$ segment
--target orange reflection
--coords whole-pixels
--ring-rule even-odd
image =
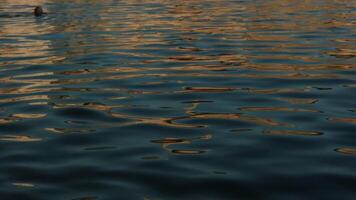
[[[54,27],[49,23],[42,21],[41,23],[37,22],[35,17],[32,16],[33,8],[37,5],[41,5],[48,2],[45,0],[33,0],[29,1],[19,0],[4,0],[3,4],[11,8],[20,5],[29,5],[26,7],[18,7],[16,11],[17,12],[27,13],[22,16],[14,17],[6,19],[11,21],[6,23],[2,23],[0,34],[0,38],[7,38],[8,36],[12,36],[16,42],[7,42],[3,43],[0,49],[0,56],[8,61],[1,61],[0,65],[11,64],[21,65],[36,64],[51,64],[63,60],[63,57],[51,53],[52,48],[51,45],[51,41],[47,40],[30,38],[30,36],[36,36],[51,33]]]
[[[297,98],[276,98],[279,100],[285,101],[291,104],[314,104],[318,102],[318,99],[309,99],[305,98],[307,99]]]
[[[30,137],[31,136],[19,135],[1,135],[0,137],[0,141],[18,142],[37,142],[42,140],[42,138]]]
[[[276,111],[293,112],[320,112],[322,111],[311,109],[300,109],[296,108],[296,109],[280,107],[243,107],[238,110],[245,111],[272,111],[270,112]]]
[[[349,155],[354,155],[355,157],[356,153],[356,148],[339,148],[335,149],[336,152]]]
[[[179,149],[173,149],[169,146],[174,145],[178,145],[191,144],[193,141],[198,140],[210,140],[212,137],[211,133],[207,135],[204,135],[199,137],[191,138],[168,138],[153,140],[150,142],[155,143],[162,144],[162,147],[169,152],[176,154],[189,154],[191,155],[204,153],[207,151],[205,150],[189,150],[183,149],[185,150]]]
[[[329,118],[328,120],[333,122],[337,122],[350,123],[356,124],[356,118],[348,118],[344,117],[346,118]]]
[[[18,187],[30,188],[35,187],[35,185],[31,183],[24,183],[20,182],[16,182],[11,184]]]

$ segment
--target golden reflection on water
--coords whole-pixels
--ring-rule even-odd
[[[23,11],[28,13],[28,16],[23,16],[21,20],[16,18],[21,18],[19,17],[14,17],[11,19],[17,21],[14,23],[2,23],[0,33],[0,39],[5,39],[8,37],[12,37],[17,42],[8,42],[1,45],[0,52],[0,56],[8,60],[9,61],[0,61],[0,65],[17,65],[40,64],[52,64],[60,61],[64,59],[62,56],[54,55],[50,52],[53,50],[51,46],[52,45],[50,40],[37,39],[33,39],[29,36],[36,36],[44,34],[49,34],[53,30],[53,26],[49,23],[45,23],[40,25],[36,22],[36,18],[32,16],[32,8],[29,4],[36,5],[44,3],[46,1],[27,1],[28,8]],[[5,5],[11,7],[11,5],[17,5],[25,2],[23,1],[5,1]]]
[[[29,96],[14,97],[10,98],[0,99],[0,103],[4,103],[17,102],[25,101],[40,100],[47,100],[51,99],[47,96],[49,95],[31,95]]]
[[[273,126],[284,126],[291,127],[294,125],[292,124],[283,122],[279,122],[274,120],[270,118],[268,118],[253,116],[243,114],[227,113],[204,113],[200,114],[195,114],[191,116],[190,117],[190,118],[195,119],[218,119],[239,120],[249,122],[256,124],[262,125]]]
[[[203,119],[211,119],[234,120],[239,120],[252,123],[261,125],[274,126],[278,126],[293,127],[294,125],[289,123],[276,121],[270,118],[259,117],[255,116],[246,115],[231,113],[197,113],[189,107],[186,112],[189,116],[171,117],[142,117],[131,115],[116,113],[110,113],[110,115],[114,117],[128,119],[133,120],[130,122],[126,122],[121,124],[121,126],[128,126],[140,124],[151,124],[170,127],[183,128],[199,128],[208,127],[210,124],[195,124],[197,123],[192,124],[183,122],[186,120]],[[192,107],[196,109],[196,106]]]
[[[115,113],[111,113],[111,116],[119,118],[129,119],[132,121],[121,124],[121,126],[128,126],[142,124],[150,124],[168,127],[181,128],[199,128],[203,127],[203,125],[199,125],[193,124],[195,125],[187,124],[175,123],[174,120],[176,120],[176,117],[142,117],[130,115]]]
[[[335,149],[336,152],[344,154],[356,156],[356,148],[350,148],[342,147],[344,148],[339,148]]]
[[[0,125],[4,124],[8,124],[13,122],[14,120],[10,118],[3,118],[1,119],[0,117]]]
[[[42,118],[46,116],[48,114],[33,114],[17,113],[19,114],[15,114],[11,115],[12,117],[22,119],[31,119]]]
[[[31,183],[16,182],[11,184],[15,186],[17,187],[30,188],[31,188],[35,187],[35,185]]]
[[[243,107],[238,110],[245,111],[274,111],[278,111],[295,112],[321,112],[321,111],[310,109],[295,109],[291,108],[275,107]]]
[[[189,155],[205,153],[208,150],[202,150],[192,149],[186,150],[188,149],[175,149],[170,147],[170,146],[175,145],[183,145],[192,144],[193,141],[198,140],[208,140],[212,139],[213,136],[211,134],[207,134],[199,137],[189,138],[168,138],[152,140],[151,142],[153,143],[162,144],[162,148],[168,151],[169,152],[176,154],[189,154]]]
[[[84,134],[93,133],[97,130],[93,129],[85,128],[45,128],[45,130],[51,132],[51,133],[60,134]]]
[[[318,102],[320,100],[316,99],[302,98],[276,98],[279,100],[285,101],[291,104],[314,104]]]
[[[319,31],[331,28],[349,28],[356,25],[351,13],[323,12],[323,14],[299,15],[300,11],[306,12],[333,11],[346,2],[337,0],[340,4],[316,4],[312,1],[280,0],[237,3],[225,0],[191,1],[174,2],[166,0],[155,0],[150,2],[166,9],[162,12],[144,5],[149,3],[135,0],[121,2],[120,6],[100,6],[104,1],[89,2],[78,0],[73,2],[80,6],[49,10],[48,18],[37,19],[32,16],[32,6],[40,4],[49,5],[54,2],[47,0],[27,1],[19,0],[11,1],[0,0],[9,7],[24,4],[30,7],[20,10],[29,14],[21,17],[7,18],[8,23],[1,23],[0,39],[13,38],[15,42],[5,42],[0,49],[0,71],[17,70],[23,74],[5,75],[0,78],[0,83],[7,86],[0,88],[0,95],[18,95],[0,99],[0,103],[16,103],[25,102],[32,106],[47,105],[54,109],[78,108],[89,109],[107,113],[112,117],[129,120],[115,125],[120,126],[128,126],[146,124],[177,128],[205,128],[210,126],[208,119],[231,120],[244,121],[255,125],[281,127],[298,127],[298,123],[282,122],[270,116],[263,117],[252,115],[253,112],[292,112],[321,113],[322,110],[310,108],[291,108],[287,105],[314,106],[321,100],[311,95],[306,98],[281,96],[290,93],[299,95],[311,93],[315,87],[312,83],[298,87],[261,87],[233,85],[211,85],[207,86],[195,84],[196,80],[212,78],[223,80],[250,80],[254,82],[269,80],[298,81],[327,81],[337,79],[352,81],[356,80],[352,73],[345,73],[356,69],[348,60],[355,58],[354,38],[338,38],[330,40],[331,44],[318,43],[313,37]],[[98,101],[75,102],[71,94],[55,103],[50,93],[58,92],[86,94],[90,92],[105,92],[120,93],[118,97],[111,97],[110,100],[124,100],[130,96],[150,96],[166,94],[183,95],[222,95],[243,92],[254,95],[271,95],[275,99],[288,104],[281,106],[251,106],[235,105],[242,113],[228,112],[200,112],[203,103],[216,103],[198,98],[194,101],[186,102],[181,115],[167,117],[155,116],[148,117],[120,112],[120,109],[135,107],[130,103],[119,103],[105,104]],[[181,86],[171,90],[158,89],[154,91],[119,85],[97,89],[90,86],[96,82],[125,81],[135,82],[140,78],[146,79],[143,85],[158,86],[166,84],[168,78]],[[171,149],[170,146],[191,144],[194,140],[207,140],[202,138],[169,138],[151,141],[160,144],[168,151],[178,154],[200,154],[205,150],[183,150]],[[46,118],[48,114],[15,113],[0,118],[0,126],[21,120]],[[78,128],[46,127],[46,131],[59,134],[78,133],[91,133],[97,131],[90,128]],[[266,130],[266,134],[316,136],[322,133],[315,131],[293,130]],[[42,139],[28,136],[2,135],[0,141],[34,142]],[[109,63],[99,63],[109,57],[97,58],[95,54],[100,54],[120,57],[139,58],[129,63],[122,62],[116,57]],[[22,71],[28,65],[46,65],[45,72]],[[355,123],[355,118],[347,117],[331,117],[327,120],[334,122]],[[237,45],[232,53],[224,53],[212,51],[231,48],[229,42]],[[210,43],[202,40],[205,36],[214,36],[222,41]],[[71,35],[63,39],[51,39],[45,35],[58,35],[63,37],[64,33]],[[52,65],[68,62],[74,67],[57,68]],[[253,129],[238,128],[234,131],[249,131]],[[268,62],[262,60],[275,60],[284,62]],[[15,64],[16,68],[2,67]],[[324,56],[332,57],[326,63]],[[294,36],[306,37],[302,41]],[[206,44],[198,47],[194,42]],[[182,81],[189,78],[188,84]],[[134,5],[138,10],[131,10]]]
[[[320,9],[334,10],[337,3],[330,6],[323,4],[322,7],[308,1],[299,2],[278,0],[270,2],[236,4],[229,1],[222,1],[213,0],[205,1],[203,6],[200,2],[185,1],[173,4],[169,1],[159,0],[152,2],[167,7],[167,12],[156,13],[152,12],[128,11],[130,5],[138,5],[140,10],[143,2],[137,1],[131,1],[125,2],[126,6],[104,7],[96,14],[100,16],[98,21],[89,15],[84,21],[75,19],[64,24],[45,24],[46,29],[36,27],[35,18],[29,23],[19,25],[13,24],[9,25],[2,30],[6,34],[20,35],[23,33],[36,35],[41,34],[62,32],[79,31],[89,27],[96,31],[107,31],[107,35],[103,33],[96,43],[104,42],[112,44],[107,46],[96,46],[106,52],[116,46],[123,50],[138,49],[145,45],[169,44],[165,34],[160,32],[137,34],[114,35],[110,32],[119,32],[123,33],[133,30],[162,30],[167,29],[181,33],[183,40],[198,40],[191,35],[204,34],[223,34],[226,40],[278,41],[289,41],[294,39],[284,35],[266,35],[262,30],[274,29],[287,30],[297,30],[302,27],[310,32],[322,28],[326,25],[340,27],[353,25],[354,22],[345,23],[350,14],[346,13],[340,14],[332,14],[328,17],[322,17],[332,19],[322,24],[318,15],[312,15],[307,18],[300,16],[290,15],[290,13],[296,13],[300,10],[307,11],[312,11]],[[33,40],[23,41],[22,47],[11,46],[4,48],[2,53],[7,57],[28,56],[47,57],[45,61],[35,57],[32,61],[27,60],[15,62],[40,62],[54,62],[70,58],[84,53],[80,47],[87,46],[94,46],[93,42],[79,35],[68,39],[67,44],[71,50],[56,58],[48,52],[56,46],[49,41],[41,40]],[[185,55],[169,56],[159,62],[166,60],[183,61],[200,61],[209,60],[214,61],[245,63],[241,67],[253,68],[257,66],[245,61],[252,58],[251,56],[235,55],[220,55],[210,56],[185,54]],[[291,52],[290,45],[286,46],[277,42],[270,50],[278,52]],[[108,20],[112,13],[123,13],[127,14],[122,21]],[[188,53],[203,50],[195,47],[183,46],[178,48]],[[353,48],[339,48],[344,52],[339,55],[354,56]],[[297,56],[287,55],[285,59],[310,60],[309,56]],[[33,5],[49,3],[51,1],[26,1],[27,5]],[[70,16],[82,14],[80,9],[66,10]],[[78,4],[92,9],[96,4],[90,5],[81,1],[74,1]],[[285,19],[291,21],[288,23],[275,23],[272,19]],[[25,1],[4,1],[8,4],[15,5],[26,2]],[[134,56],[148,56],[152,53],[130,53]],[[300,23],[306,23],[305,27],[293,22],[296,16]],[[237,14],[248,13],[249,18],[245,18]],[[248,22],[261,20],[265,23],[250,23]],[[270,66],[263,64],[263,71]],[[237,15],[228,15],[236,11]],[[315,66],[307,66],[312,70]],[[148,6],[145,11],[151,10]],[[291,65],[286,67],[299,67]],[[284,9],[279,9],[282,4]],[[129,55],[129,51],[123,54]],[[156,59],[160,57],[155,54]],[[124,52],[117,52],[118,55]],[[285,65],[282,70],[286,70]],[[267,56],[271,58],[272,54]]]
[[[78,104],[74,103],[68,103],[62,104],[58,103],[53,105],[53,108],[57,109],[60,108],[84,108],[96,110],[101,111],[106,111],[104,112],[110,111],[114,108],[116,108],[125,107],[121,105],[113,106],[111,106],[99,103],[93,102],[85,102],[87,103],[82,103]]]
[[[334,122],[338,122],[349,123],[356,124],[356,118],[351,118],[343,117],[345,118],[340,118],[334,117],[336,118],[330,118],[327,120]]]
[[[93,200],[110,197],[112,186],[144,191],[167,189],[173,191],[185,172],[198,189],[190,188],[195,195],[207,188],[228,179],[228,183],[239,181],[252,183],[265,173],[277,171],[288,165],[290,176],[301,174],[289,166],[305,166],[305,161],[313,157],[313,163],[303,173],[314,172],[336,155],[339,160],[341,154],[356,156],[356,150],[350,140],[356,119],[353,115],[356,111],[353,102],[355,83],[355,41],[353,28],[356,24],[354,17],[355,2],[348,0],[301,0],[240,1],[222,0],[186,1],[154,0],[150,1],[134,0],[121,1],[109,0],[88,1],[84,0],[61,1],[47,0],[0,0],[0,107],[0,142],[7,149],[1,154],[5,161],[0,168],[7,172],[4,179],[13,190],[41,192],[49,188],[61,196],[62,189],[78,196],[65,198],[76,200]],[[34,5],[43,5],[48,15],[37,18],[31,15]],[[84,179],[56,180],[61,177],[67,178],[71,171],[78,171]],[[284,157],[276,152],[285,147],[290,148],[296,156]],[[236,194],[231,186],[214,188],[213,195],[231,190]],[[334,162],[328,173],[348,166]],[[314,153],[328,149],[329,153],[323,158]],[[259,163],[280,163],[280,166],[253,165]],[[162,181],[153,181],[157,175],[163,175]],[[82,193],[90,187],[92,194]],[[166,180],[175,180],[162,187]],[[42,149],[52,145],[50,152]],[[35,159],[21,158],[36,155]],[[349,147],[341,147],[344,140]],[[27,169],[17,172],[18,167]],[[287,143],[279,144],[281,138]],[[32,171],[40,173],[31,176]],[[104,196],[84,196],[95,194]]]
[[[330,52],[328,53],[329,55],[341,58],[349,58],[356,57],[356,50],[354,49],[338,48],[337,48],[335,52]],[[356,23],[353,25],[356,26]]]
[[[9,124],[15,122],[19,120],[28,119],[37,119],[46,117],[46,114],[35,114],[23,113],[19,113],[17,114],[13,114],[7,117],[0,118],[0,125]]]
[[[30,137],[31,136],[19,135],[0,135],[0,141],[17,142],[37,142],[42,140],[42,138]]]

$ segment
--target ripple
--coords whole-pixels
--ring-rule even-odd
[[[117,148],[114,146],[98,146],[94,147],[88,147],[84,148],[84,150],[89,151],[98,151],[107,150],[111,150]]]
[[[173,148],[172,153],[176,154],[185,155],[197,155],[207,152],[204,150],[178,150],[174,149]]]
[[[356,118],[328,118],[328,120],[334,122],[338,122],[349,123],[356,124]]]
[[[25,101],[40,100],[47,100],[51,99],[47,96],[49,95],[32,95],[28,96],[16,97],[4,99],[0,99],[0,103],[4,103],[17,102]]]
[[[280,100],[289,102],[291,104],[314,104],[318,102],[320,100],[316,99],[306,99],[290,98],[277,98]]]
[[[241,107],[243,108],[239,108],[239,110],[244,111],[280,111],[297,112],[321,112],[317,110],[305,109],[294,109],[290,108],[276,107]]]
[[[71,200],[97,200],[100,198],[93,196],[88,196],[86,197],[75,198]]]
[[[212,139],[212,135],[210,134],[209,134],[201,136],[192,138],[168,138],[152,140],[150,141],[153,143],[161,144],[163,149],[164,149],[175,154],[201,154],[206,152],[206,150],[197,150],[189,149],[191,150],[183,149],[177,149],[173,148],[173,149],[169,146],[174,145],[182,145],[193,144],[191,143],[197,140],[208,140]]]
[[[191,101],[187,101],[181,102],[186,104],[199,103],[213,103],[213,101],[203,100],[195,100]]]
[[[0,125],[4,124],[8,124],[14,122],[15,120],[11,118],[5,118],[1,119],[0,117]]]
[[[240,128],[238,129],[234,129],[230,130],[230,132],[234,132],[238,133],[243,132],[248,132],[253,131],[253,129],[247,128]]]
[[[30,137],[31,136],[19,135],[1,135],[0,137],[0,141],[17,142],[37,142],[42,140],[42,138]]]
[[[26,188],[31,188],[35,187],[35,185],[31,183],[25,183],[15,182],[17,183],[13,183],[11,184],[17,187]]]
[[[0,199],[64,199],[68,200],[135,199],[202,199],[206,200],[225,199],[287,199],[292,196],[297,199],[354,199],[355,139],[355,91],[356,82],[354,18],[355,5],[349,1],[289,1],[285,0],[263,1],[250,0],[142,1],[66,1],[44,0],[28,1],[0,0],[0,187]],[[48,14],[42,17],[33,17],[34,4],[42,5]]]
[[[221,88],[205,87],[187,87],[183,88],[187,91],[196,92],[227,92],[236,90],[236,88]]]
[[[327,53],[331,56],[334,56],[340,58],[351,58],[356,57],[356,50],[354,49],[349,49],[341,48],[337,48],[335,52],[331,52]]]
[[[353,155],[356,156],[356,149],[354,148],[339,148],[335,149],[336,152],[349,155]]]
[[[261,117],[244,115],[236,113],[197,113],[199,114],[194,114],[188,117],[177,118],[176,120],[179,120],[187,118],[194,119],[214,119],[233,120],[238,120],[255,123],[256,124],[266,125],[275,126],[293,126],[290,124],[282,122],[278,122],[272,119],[268,118],[263,118]]]
[[[294,135],[311,136],[319,136],[323,134],[321,132],[309,131],[293,130],[265,130],[264,132],[265,134],[278,135]]]
[[[12,117],[22,119],[31,119],[42,118],[46,117],[46,114],[33,114],[17,113],[19,114],[15,114],[11,115]]]
[[[62,134],[86,134],[96,132],[96,130],[95,129],[81,128],[45,128],[45,130],[53,133]]]

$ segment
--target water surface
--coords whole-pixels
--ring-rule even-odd
[[[0,0],[0,200],[94,200],[139,199],[143,200],[290,199],[352,199],[355,195],[356,139],[356,89],[356,52],[355,19],[356,4],[348,0],[318,0],[308,1],[286,0],[211,0],[179,1],[157,0],[149,1],[79,0],[73,1],[55,0]],[[41,17],[31,16],[34,5],[42,5],[49,14]]]

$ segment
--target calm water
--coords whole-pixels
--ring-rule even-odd
[[[156,0],[150,1],[78,0],[74,1],[54,0],[0,0],[0,200],[194,200],[245,199],[354,199],[356,194],[356,29],[356,2],[349,0],[268,0],[210,0],[180,1]],[[42,5],[49,14],[38,18],[31,15],[35,5]]]

